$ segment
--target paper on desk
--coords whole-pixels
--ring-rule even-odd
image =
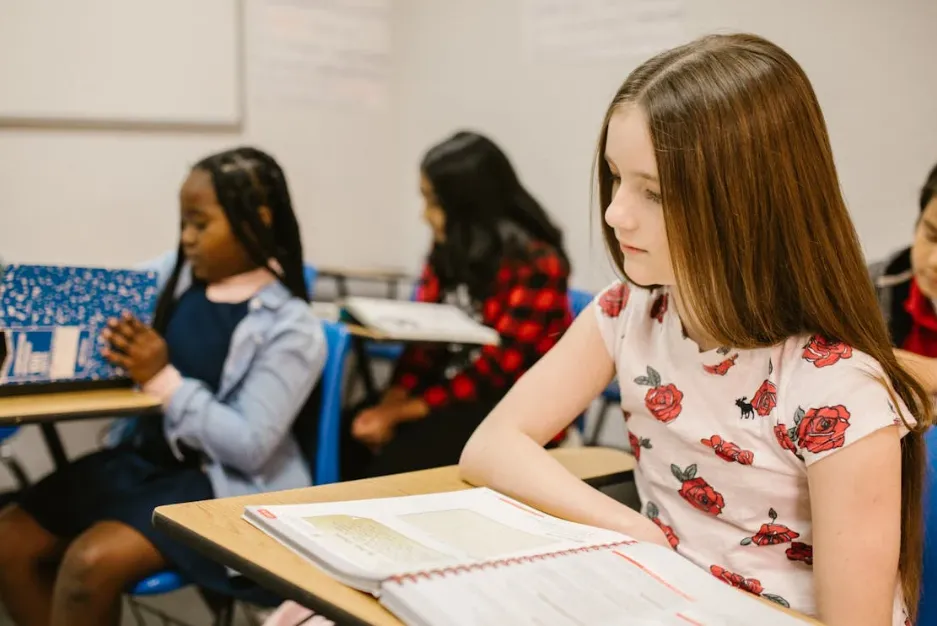
[[[390,582],[385,585],[382,603],[399,615],[409,615],[408,624],[464,626],[486,624],[573,626],[625,624],[633,625],[712,626],[804,626],[803,622],[721,582],[666,548],[649,544],[634,544],[626,546],[571,554],[556,558],[538,559],[508,566],[419,579],[414,582]]]
[[[247,507],[246,518],[260,528],[279,526],[274,537],[288,533],[290,546],[300,546],[305,553],[319,560],[330,561],[334,570],[353,563],[352,575],[378,580],[425,569],[482,562],[501,558],[526,556],[627,541],[628,537],[615,532],[557,519],[525,506],[488,489],[482,488],[463,491],[397,498],[302,505]]]

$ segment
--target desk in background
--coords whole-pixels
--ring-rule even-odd
[[[120,416],[135,416],[159,413],[161,406],[159,400],[134,389],[133,388],[43,393],[35,392],[19,396],[0,397],[0,426],[38,424],[57,468],[69,463],[55,425],[56,422],[83,419]]]
[[[387,297],[393,299],[398,299],[398,284],[403,281],[412,282],[415,278],[407,272],[399,269],[377,268],[347,268],[336,266],[315,266],[318,277],[331,279],[335,281],[337,294],[339,299],[349,297],[348,281],[373,282],[384,282],[387,286]]]

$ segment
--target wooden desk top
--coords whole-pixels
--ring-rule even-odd
[[[292,599],[339,623],[374,624],[381,626],[399,626],[400,622],[372,597],[337,582],[307,561],[241,519],[244,507],[251,504],[290,504],[403,496],[464,489],[471,486],[459,480],[457,467],[446,467],[421,472],[265,494],[159,507],[154,514],[154,525],[176,539],[241,572],[285,598]],[[576,475],[596,486],[624,482],[634,467],[634,458],[620,451],[604,448],[556,449],[551,453]],[[819,624],[807,619],[805,623]]]
[[[372,597],[335,581],[313,565],[241,519],[245,505],[253,504],[289,504],[390,497],[466,489],[471,486],[459,480],[457,468],[453,466],[407,474],[263,494],[159,507],[154,512],[154,525],[176,539],[241,572],[285,598],[292,599],[340,623],[361,623],[399,626],[400,622]],[[552,453],[573,473],[596,486],[625,482],[634,466],[633,457],[620,451],[604,448],[557,449]]]
[[[383,281],[410,280],[414,279],[411,273],[401,269],[395,268],[355,268],[336,266],[316,266],[318,276],[336,278],[341,277],[354,280],[373,281]]]
[[[113,416],[131,414],[137,415],[156,412],[160,409],[160,403],[158,399],[133,389],[127,388],[70,392],[38,393],[0,398],[0,425],[11,425]]]

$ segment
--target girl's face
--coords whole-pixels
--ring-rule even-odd
[[[210,175],[206,170],[194,169],[183,184],[180,193],[181,225],[181,243],[185,257],[191,265],[193,276],[210,284],[258,267],[251,260],[243,246],[231,230],[230,224],[217,198]]]
[[[922,213],[917,225],[911,251],[911,259],[914,276],[919,288],[923,294],[932,300],[937,299],[937,198],[933,198]]]
[[[423,219],[430,227],[432,231],[435,243],[444,243],[446,238],[446,233],[445,229],[446,221],[446,217],[444,212],[439,203],[432,185],[428,178],[423,174],[421,174],[420,181],[420,191],[424,201]]]
[[[626,105],[615,111],[610,119],[607,132],[605,158],[613,178],[612,199],[604,214],[606,223],[613,229],[624,256],[624,273],[638,285],[671,285],[675,283],[661,201],[661,194],[655,154],[645,114],[638,106]]]

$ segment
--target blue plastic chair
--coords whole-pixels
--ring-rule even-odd
[[[345,362],[351,346],[351,336],[345,324],[334,322],[323,322],[328,345],[328,357],[319,383],[322,387],[321,403],[319,413],[317,446],[315,465],[312,469],[315,484],[319,485],[338,482],[340,477],[340,460],[341,416]]]
[[[312,265],[308,263],[304,263],[304,278],[308,295],[310,299],[312,299],[315,291],[315,286],[318,275],[317,269]]]
[[[921,590],[921,597],[918,608],[917,624],[922,626],[926,625],[937,624],[937,428],[932,427],[925,435],[927,451],[926,459],[927,465],[924,507],[924,538],[923,561],[923,578]]]
[[[344,368],[346,357],[351,345],[351,336],[345,324],[333,322],[322,322],[327,342],[328,357],[319,382],[321,393],[319,410],[317,447],[314,466],[310,468],[316,485],[338,482],[340,475],[340,460],[341,412],[343,396]],[[150,576],[136,584],[130,592],[133,597],[160,595],[181,589],[189,585],[189,581],[175,570],[166,570]],[[229,606],[220,608],[227,615],[233,615],[231,608],[234,602],[229,602]],[[231,623],[229,618],[225,623]]]

